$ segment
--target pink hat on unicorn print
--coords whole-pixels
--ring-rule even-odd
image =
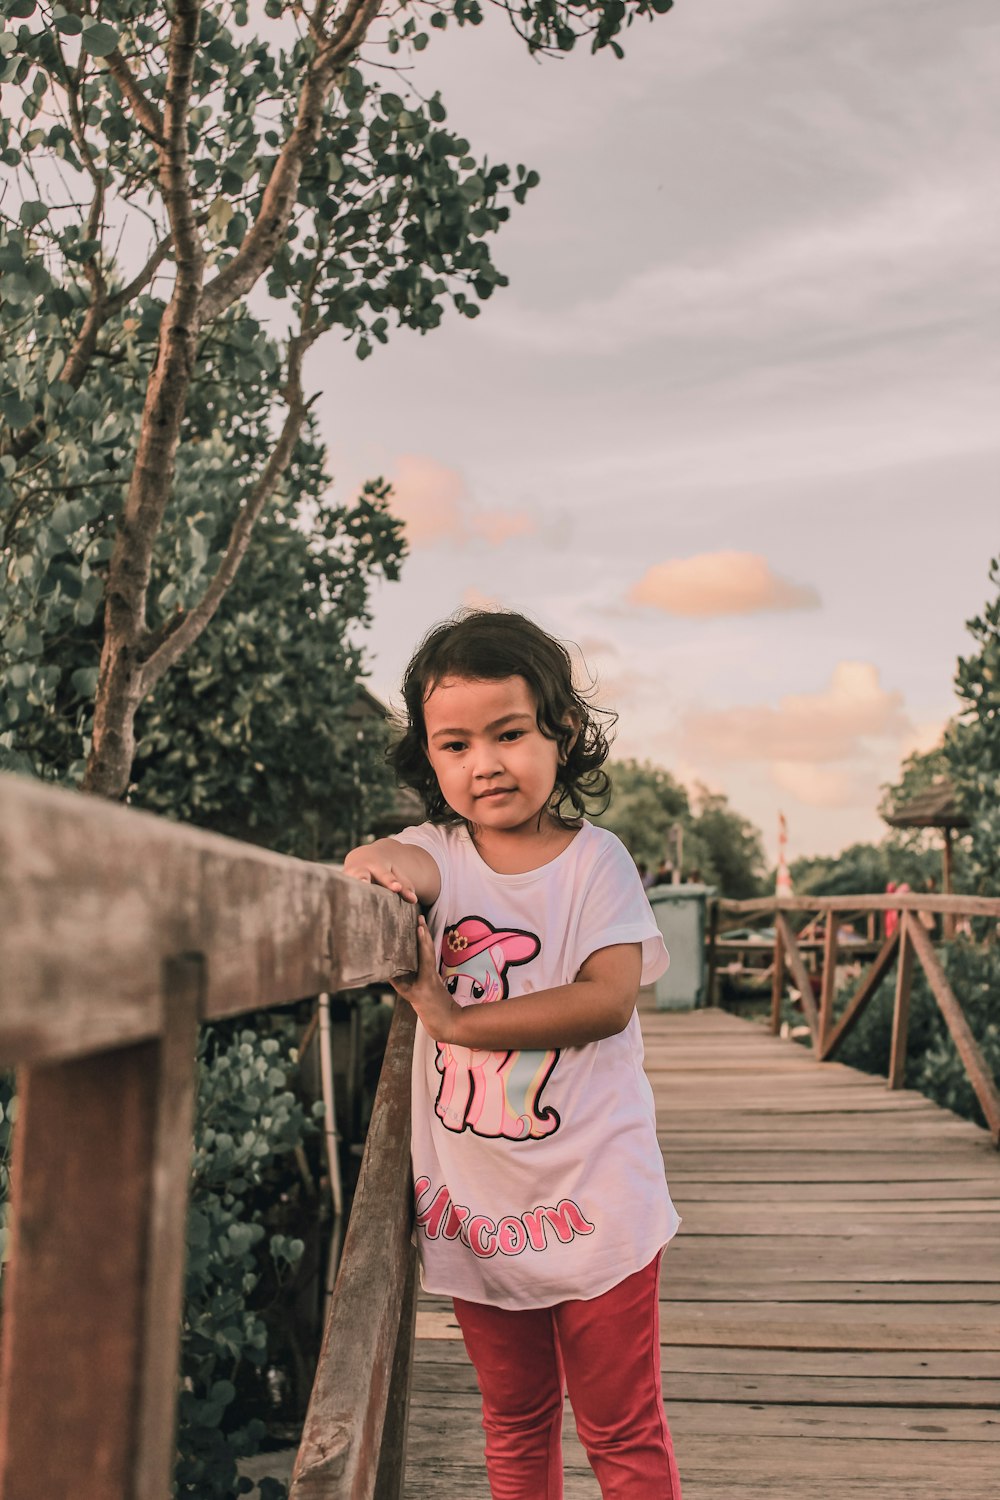
[[[488,922],[476,917],[467,917],[445,931],[442,947],[442,961],[448,967],[458,967],[485,950],[498,944],[502,946],[506,963],[522,963],[532,958],[539,952],[540,943],[536,935],[526,932],[492,928]]]

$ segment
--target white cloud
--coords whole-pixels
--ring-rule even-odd
[[[861,752],[867,739],[900,740],[912,727],[903,705],[902,694],[882,689],[877,668],[866,662],[839,662],[827,687],[819,692],[783,696],[777,708],[766,705],[738,706],[726,709],[688,713],[681,727],[686,754],[712,761],[767,761],[818,764],[847,760]]]
[[[769,768],[775,785],[809,807],[833,809],[842,809],[871,806],[875,802],[882,779],[875,769],[869,768],[867,772],[859,769],[850,770],[839,767],[821,766],[793,761],[777,761]]]
[[[773,572],[764,557],[758,554],[730,551],[718,551],[652,565],[628,592],[629,602],[654,607],[668,614],[692,617],[708,617],[817,607],[820,602],[818,593],[811,586],[795,584]]]
[[[414,548],[443,544],[462,547],[476,541],[484,541],[491,546],[497,546],[515,538],[535,534],[537,522],[523,509],[510,510],[502,508],[478,509],[473,505],[465,479],[459,471],[425,455],[411,453],[400,455],[396,460],[392,477],[393,493],[390,507],[403,520],[409,545]]]

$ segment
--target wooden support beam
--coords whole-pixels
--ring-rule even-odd
[[[838,949],[837,921],[832,913],[828,913],[824,935],[822,978],[818,1031],[819,1039],[818,1052],[822,1055],[831,1029],[836,987],[836,972]]]
[[[853,1028],[862,1013],[879,988],[894,961],[899,938],[898,928],[885,941],[839,1020],[821,1045],[820,1060],[825,1061],[832,1057],[842,1041]]]
[[[796,942],[795,936],[787,919],[783,912],[778,912],[776,919],[776,927],[781,939],[787,965],[802,997],[803,1012],[811,1031],[814,1048],[819,1049],[819,1018],[810,980]]]
[[[921,925],[918,917],[905,911],[900,918],[899,951],[891,1040],[891,1049],[888,1073],[888,1087],[894,1090],[903,1088],[905,1080],[905,1068],[912,981],[913,953],[912,928]]]
[[[1000,1148],[1000,1093],[969,1026],[960,1004],[951,988],[929,936],[918,921],[913,921],[910,932],[911,941],[965,1068],[971,1084],[982,1109],[995,1144]]]
[[[393,1019],[344,1249],[290,1490],[291,1500],[391,1500],[376,1489],[379,1474],[399,1473],[403,1452],[379,1456],[384,1446],[399,1447],[405,1440],[405,1401],[400,1419],[400,1393],[412,1346],[412,1307],[409,1302],[413,1271],[411,1235],[413,1209],[409,1159],[410,1123],[410,1077],[414,1016],[410,1007],[400,1001]]]
[[[5,1302],[0,1440],[0,1495],[3,1500],[38,1500],[39,1496],[73,1496],[73,1500],[140,1500],[170,1493],[175,1451],[174,1435],[197,1030],[201,996],[200,964],[183,960],[171,965],[163,998],[163,1037],[92,1057],[23,1067],[19,1075],[19,1112],[13,1169],[13,1240]]]

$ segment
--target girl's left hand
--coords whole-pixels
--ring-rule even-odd
[[[456,1016],[461,1010],[448,992],[438,973],[433,943],[424,916],[419,916],[418,921],[417,943],[418,947],[418,969],[416,975],[399,977],[390,981],[395,991],[413,1007],[425,1029],[435,1042],[450,1041]]]

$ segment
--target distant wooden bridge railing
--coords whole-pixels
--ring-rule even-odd
[[[921,914],[941,916],[950,934],[957,919],[979,917],[1000,921],[1000,898],[957,895],[889,893],[824,897],[781,897],[739,901],[719,900],[713,913],[709,938],[709,972],[717,973],[720,951],[725,949],[727,930],[767,919],[773,924],[771,976],[771,1030],[778,1034],[786,978],[790,978],[799,994],[816,1056],[822,1061],[831,1059],[895,965],[896,985],[888,1075],[889,1088],[903,1087],[914,957],[920,963],[982,1109],[995,1144],[1000,1148],[1000,1093],[943,968]],[[841,1015],[834,1019],[837,963],[839,955],[872,958]],[[818,1005],[803,953],[805,933],[812,944],[822,949]],[[840,934],[846,923],[863,917],[866,930],[858,944],[845,945]],[[876,939],[879,914],[895,913],[887,933]],[[792,919],[805,915],[807,920],[797,933]]]
[[[0,1500],[160,1500],[171,1492],[198,1025],[389,978],[415,966],[415,915],[389,893],[354,882],[329,867],[298,861],[102,801],[0,775],[0,1066],[19,1066],[19,1109],[13,1161],[13,1241],[4,1294],[0,1421]],[[393,1500],[400,1494],[414,1303],[408,1155],[411,1015],[401,1007],[394,1020],[292,1489],[295,1500]]]

